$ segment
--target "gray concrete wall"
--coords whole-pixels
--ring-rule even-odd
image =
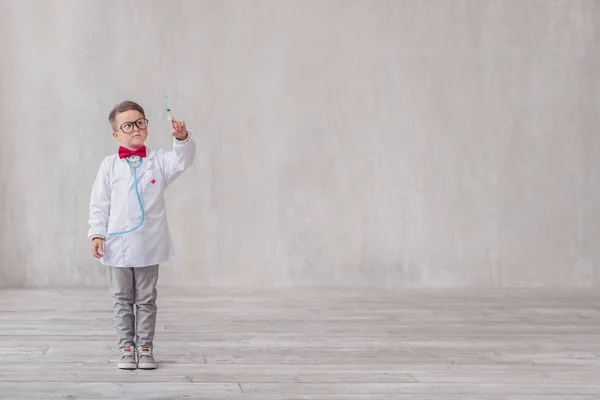
[[[116,149],[106,117],[112,105],[127,98],[145,105],[150,123],[149,146],[170,146],[170,130],[161,117],[163,95],[170,94],[175,114],[195,130],[199,151],[196,164],[168,191],[169,217],[179,256],[161,269],[162,285],[273,287],[288,286],[474,287],[483,286],[591,286],[600,284],[600,166],[598,125],[600,68],[600,2],[593,0],[388,0],[88,1],[0,1],[0,156],[1,178],[0,286],[106,286],[105,270],[92,258],[86,235],[90,186],[102,158]]]

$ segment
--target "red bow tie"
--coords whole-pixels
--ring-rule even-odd
[[[134,155],[137,155],[141,157],[146,157],[146,147],[143,145],[135,150],[131,150],[126,148],[122,146],[120,146],[118,150],[118,154],[121,159]]]

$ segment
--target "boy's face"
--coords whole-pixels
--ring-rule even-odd
[[[123,146],[129,149],[134,150],[145,144],[148,134],[147,123],[142,114],[136,110],[128,110],[124,112],[118,113],[115,117],[115,126],[116,130],[113,133],[113,137]]]

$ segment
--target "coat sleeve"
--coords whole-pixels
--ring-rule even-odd
[[[168,185],[175,181],[180,175],[192,165],[196,155],[196,146],[191,131],[188,131],[188,138],[182,142],[173,138],[173,147],[172,151],[164,151],[160,160],[166,184]]]
[[[94,182],[92,188],[89,210],[89,222],[90,228],[88,232],[88,239],[99,237],[104,239],[107,235],[107,228],[110,209],[110,197],[111,199],[109,169],[106,159],[101,165],[98,171]]]

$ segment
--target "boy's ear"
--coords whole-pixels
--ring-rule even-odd
[[[118,133],[113,131],[112,134],[113,138],[118,141]]]

